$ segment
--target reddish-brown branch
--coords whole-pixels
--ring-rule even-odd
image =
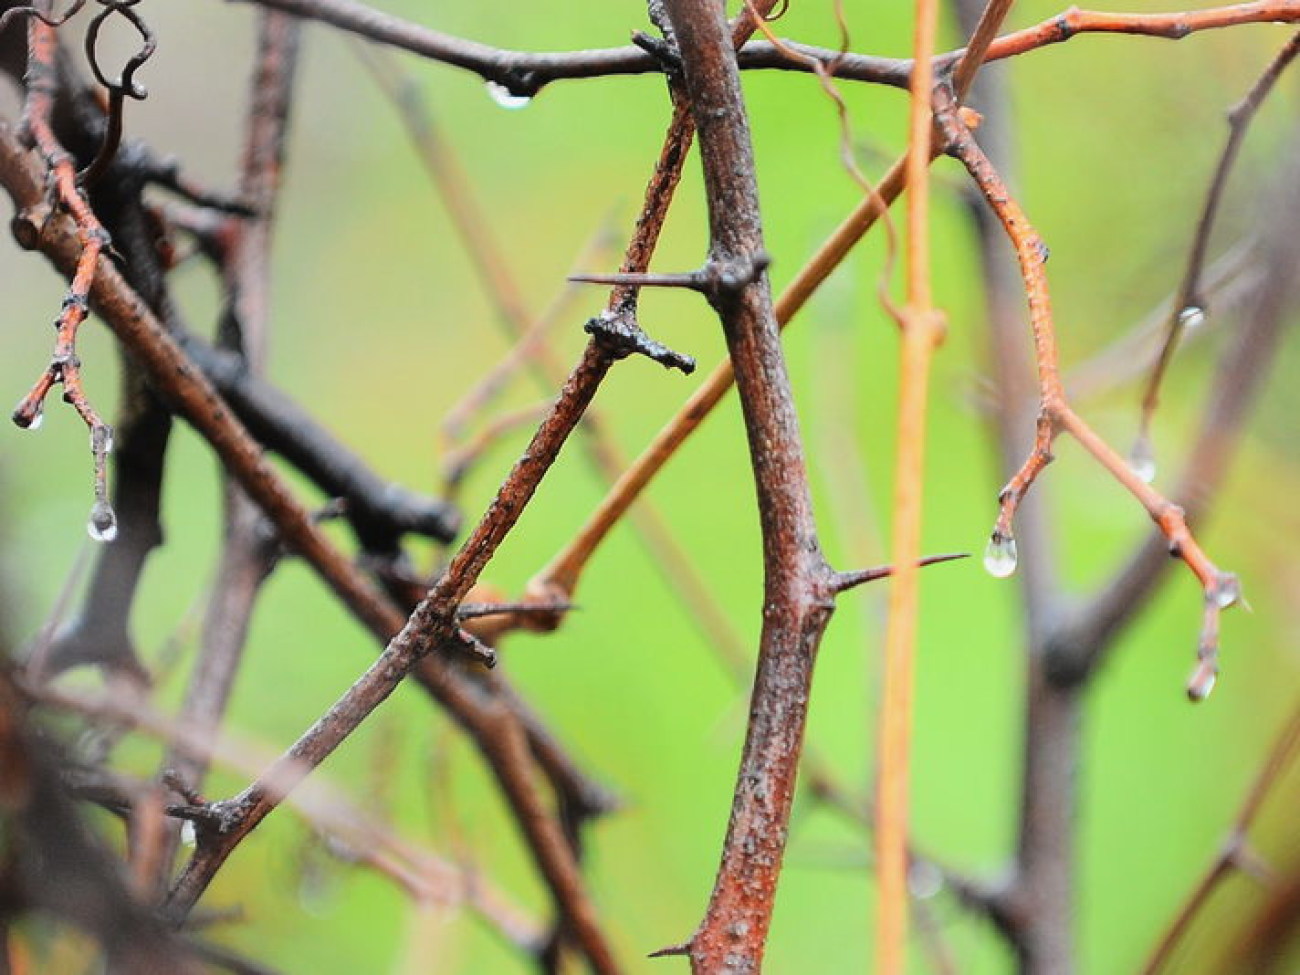
[[[50,365],[12,412],[15,424],[30,429],[40,425],[46,395],[55,384],[62,384],[64,401],[72,406],[89,429],[94,472],[94,500],[87,529],[93,539],[110,542],[117,536],[117,520],[108,498],[106,462],[113,443],[112,429],[98,416],[83,388],[76,336],[89,311],[89,297],[100,256],[109,242],[109,236],[78,186],[75,161],[59,142],[51,125],[57,86],[55,63],[58,41],[55,27],[48,21],[49,3],[44,1],[35,7],[42,15],[28,18],[27,98],[23,115],[23,130],[40,152],[48,169],[47,176],[59,203],[75,221],[81,253],[55,324],[56,342]]]
[[[200,373],[190,364],[147,307],[101,255],[90,296],[92,304],[178,410],[207,439],[230,472],[270,518],[287,546],[304,557],[335,591],[342,601],[375,635],[385,640],[402,627],[403,617],[324,536]],[[489,740],[503,722],[518,720],[510,709],[482,696],[449,663],[435,656],[416,661],[414,649],[407,644],[399,653],[382,659],[359,693],[373,696],[363,701],[350,697],[341,712],[310,737],[311,751],[319,759],[346,737],[347,727],[393,688],[405,665],[414,662],[420,682],[469,731],[486,755],[514,808],[518,821],[562,912],[572,919],[578,941],[603,971],[613,971],[613,965],[586,898],[580,876],[557,823],[543,809],[528,767],[510,763],[511,755]],[[65,274],[74,275],[81,251],[74,229],[60,216],[33,222],[32,213],[42,200],[41,180],[30,159],[9,129],[0,125],[0,181],[14,200],[26,236]],[[191,877],[177,903],[193,903],[212,875]],[[495,545],[478,536],[472,555],[475,563],[483,562]],[[533,796],[528,807],[520,805],[521,797]],[[518,505],[508,517],[518,517]]]
[[[748,727],[722,860],[704,919],[686,947],[695,972],[757,971],[761,964],[782,859],[804,730],[813,659],[830,614],[834,578],[821,555],[811,511],[800,438],[766,276],[748,272],[764,252],[750,138],[733,49],[721,6],[705,0],[669,0],[664,5],[681,58],[685,89],[698,130],[710,219],[710,261],[737,270],[737,286],[713,297],[735,367],[753,464],[763,542],[765,580],[763,624]]]
[[[1188,683],[1189,698],[1200,701],[1211,692],[1217,675],[1218,622],[1220,613],[1241,600],[1237,577],[1219,570],[1204,553],[1189,530],[1183,509],[1167,500],[1136,475],[1121,456],[1087,425],[1067,402],[1059,374],[1053,317],[1044,265],[1046,258],[1045,246],[983,152],[954,111],[951,92],[942,87],[936,90],[936,114],[950,153],[961,161],[998,217],[1015,248],[1025,286],[1039,374],[1040,417],[1034,451],[1000,494],[1000,507],[985,563],[994,575],[1010,575],[1016,562],[1012,521],[1021,499],[1050,460],[1053,441],[1062,432],[1068,432],[1141,503],[1167,540],[1172,552],[1186,563],[1201,583],[1204,595],[1204,618],[1197,655],[1198,663]]]

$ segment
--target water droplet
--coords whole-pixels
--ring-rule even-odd
[[[1006,578],[1010,576],[1016,571],[1018,559],[1016,543],[1014,537],[996,531],[992,534],[984,556],[984,566],[987,572],[996,578]]]
[[[1206,313],[1204,308],[1194,305],[1190,305],[1180,310],[1177,320],[1180,327],[1187,331],[1192,331],[1203,325],[1206,319]]]
[[[514,94],[509,88],[496,82],[489,81],[486,85],[489,96],[500,107],[511,110],[517,110],[526,107],[531,101],[531,96]]]
[[[911,863],[907,872],[907,882],[908,888],[913,897],[920,899],[930,899],[942,892],[944,885],[943,873],[932,863],[922,860]]]
[[[1227,609],[1241,602],[1243,597],[1241,585],[1237,576],[1232,573],[1219,573],[1213,592],[1213,597],[1219,609]]]
[[[111,506],[107,501],[99,500],[93,505],[87,525],[87,532],[92,539],[99,542],[111,542],[117,537],[118,531],[117,519]]]
[[[1217,682],[1218,677],[1217,670],[1214,666],[1206,663],[1200,663],[1187,684],[1187,693],[1190,700],[1198,703],[1205,700],[1212,692]]]
[[[93,428],[90,434],[90,448],[93,454],[102,451],[106,455],[112,452],[114,445],[114,437],[112,428],[106,425]]]
[[[1149,484],[1154,481],[1157,470],[1155,455],[1149,439],[1143,435],[1134,445],[1129,454],[1128,464],[1133,473],[1142,481]]]
[[[180,839],[183,845],[187,847],[194,847],[197,842],[197,835],[195,826],[193,821],[189,820],[183,820],[180,831]]]

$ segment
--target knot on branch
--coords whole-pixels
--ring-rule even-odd
[[[36,250],[39,246],[42,235],[52,213],[52,209],[43,205],[38,207],[26,208],[16,213],[10,224],[12,234],[19,247],[25,250]]]
[[[745,288],[759,279],[771,264],[771,258],[766,252],[761,250],[752,254],[721,257],[713,256],[698,274],[699,282],[698,288],[715,307],[720,303],[735,300]]]
[[[605,354],[615,359],[622,359],[634,354],[643,355],[667,368],[676,368],[688,375],[695,370],[695,362],[692,357],[681,354],[650,338],[630,314],[617,314],[605,313],[587,321],[584,328]]]

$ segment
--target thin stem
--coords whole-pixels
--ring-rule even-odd
[[[905,260],[907,300],[900,324],[902,328],[897,448],[893,497],[892,559],[895,569],[891,586],[884,652],[884,671],[878,742],[878,776],[875,845],[879,903],[875,947],[876,971],[882,975],[900,975],[905,965],[908,906],[907,873],[908,804],[915,648],[918,608],[922,486],[924,482],[925,417],[931,356],[943,333],[943,319],[931,304],[928,171],[931,160],[931,116],[932,60],[938,17],[936,0],[917,0],[915,5],[914,56],[905,176],[909,187]]]
[[[1155,462],[1150,427],[1159,402],[1160,388],[1183,333],[1206,317],[1207,301],[1201,283],[1209,242],[1231,171],[1250,125],[1258,109],[1269,94],[1282,74],[1300,51],[1300,34],[1294,34],[1240,101],[1230,109],[1227,116],[1229,131],[1199,216],[1184,276],[1173,304],[1159,356],[1148,377],[1141,400],[1138,435],[1132,456],[1153,471]]]

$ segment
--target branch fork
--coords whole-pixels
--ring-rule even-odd
[[[644,332],[631,314],[606,312],[588,320],[583,330],[591,336],[601,351],[613,360],[619,360],[635,354],[640,354],[670,369],[675,368],[688,375],[694,371],[696,364],[694,358],[679,353],[652,339]],[[650,275],[613,275],[609,278],[654,277]],[[627,283],[621,280],[617,282],[611,280],[601,283]],[[576,277],[572,280],[587,280]]]

